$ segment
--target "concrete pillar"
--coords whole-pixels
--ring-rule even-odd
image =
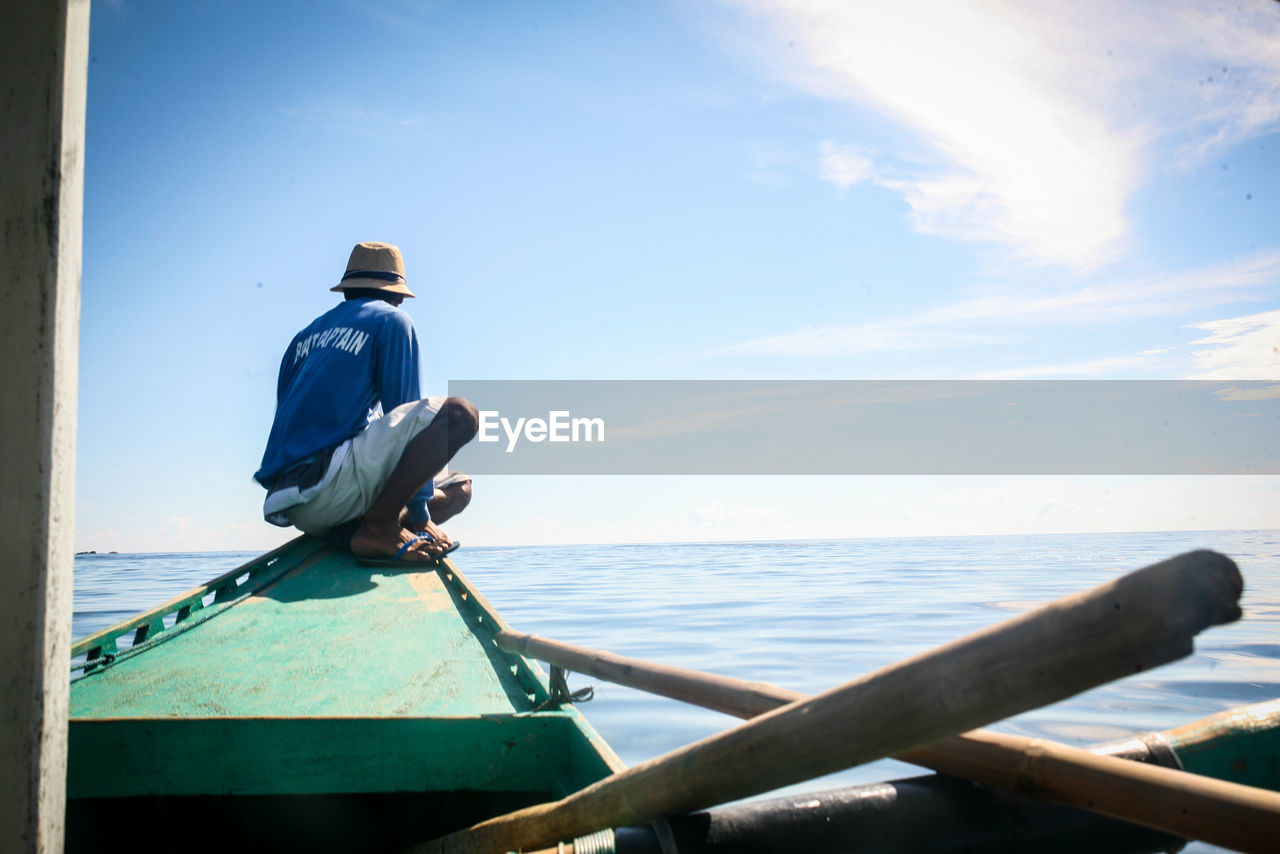
[[[0,852],[61,852],[63,844],[73,551],[74,480],[85,110],[89,17],[89,0],[4,0],[0,16],[0,201],[3,243],[0,265],[0,651]]]

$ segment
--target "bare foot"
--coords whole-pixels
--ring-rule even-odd
[[[387,558],[395,557],[406,544],[412,544],[398,559],[407,564],[423,563],[428,564],[433,563],[446,546],[435,541],[423,540],[413,543],[417,535],[401,527],[397,521],[387,525],[376,524],[366,519],[352,537],[350,547],[352,553],[360,557]]]
[[[452,545],[452,540],[441,528],[432,521],[429,520],[421,523],[411,523],[404,526],[412,532],[417,533],[424,533],[430,535],[436,543],[440,545],[441,551],[445,550]]]

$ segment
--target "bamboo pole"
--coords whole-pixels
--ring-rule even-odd
[[[1044,740],[976,730],[899,754],[894,758],[996,788],[1082,808],[1170,833],[1243,850],[1261,850],[1272,841],[1262,828],[1280,824],[1280,794],[1206,777],[1108,757]],[[543,660],[578,672],[748,719],[808,696],[772,685],[637,660],[507,630],[496,636],[499,647]],[[1205,722],[1182,727],[1204,729]]]
[[[928,747],[930,766],[957,777],[1039,798],[1082,808],[1180,836],[1246,852],[1275,852],[1280,828],[1280,793],[1158,766],[1102,755],[1041,739],[1031,739],[987,731],[973,731]],[[911,751],[902,757],[914,762]]]
[[[1201,550],[1182,555],[1125,576],[1087,592],[1062,599],[978,633],[855,680],[816,696],[779,707],[739,726],[608,777],[560,801],[519,810],[414,848],[418,852],[495,852],[552,844],[599,829],[646,822],[657,816],[686,812],[762,792],[918,747],[1005,717],[1059,700],[1114,679],[1176,660],[1191,652],[1193,635],[1210,626],[1238,619],[1242,581],[1234,563],[1222,555]]]
[[[765,682],[749,681],[701,671],[627,658],[608,652],[581,647],[505,628],[495,635],[496,644],[503,650],[550,663],[572,671],[703,707],[741,718],[751,718],[808,696]]]

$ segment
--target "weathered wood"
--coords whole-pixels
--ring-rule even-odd
[[[626,658],[612,653],[576,646],[504,628],[494,638],[501,649],[554,664],[569,670],[743,718],[754,717],[807,696],[764,682],[750,681],[684,668]]]
[[[1280,821],[1280,795],[1197,775],[1140,765],[1040,740],[977,730],[901,754],[895,758],[1001,789],[1015,791],[1087,809],[1168,832],[1242,850],[1260,850],[1259,841],[1269,845],[1270,837],[1259,837],[1259,826]],[[805,695],[771,685],[634,660],[509,631],[499,634],[499,645],[579,672],[745,718],[800,699]]]
[[[863,677],[819,695],[785,705],[744,724],[616,774],[558,802],[517,811],[413,849],[425,852],[489,852],[550,844],[601,828],[640,823],[661,815],[686,812],[776,788],[931,743],[977,726],[1066,698],[1088,688],[1181,658],[1192,651],[1192,637],[1204,628],[1239,618],[1242,581],[1234,563],[1220,554],[1198,550],[1130,574],[1088,592],[1064,598],[986,630]]]
[[[1257,835],[1260,825],[1280,822],[1280,794],[1193,774],[1134,763],[1038,739],[976,730],[900,754],[894,758],[996,788],[1086,809],[1170,833],[1241,850],[1262,850],[1272,839]],[[499,646],[582,673],[747,719],[807,696],[763,682],[754,682],[632,659],[508,630],[497,635]],[[1176,730],[1211,730],[1219,716]],[[1248,722],[1263,714],[1261,710],[1245,717]],[[1242,716],[1239,711],[1231,713],[1233,720]],[[1257,708],[1268,710],[1278,702]]]
[[[66,665],[72,619],[82,222],[85,154],[85,113],[90,23],[90,0],[45,0],[35,3],[5,2],[0,30],[0,235],[0,401],[0,521],[0,758],[0,851],[16,854],[62,851],[65,807],[66,722],[68,695]]]
[[[1056,802],[1076,806],[1181,836],[1245,852],[1275,852],[1280,825],[1280,793],[1167,768],[1097,754],[1042,739],[1031,739],[987,731],[974,731],[926,748],[928,755],[914,758],[911,751],[901,757],[909,761],[926,760],[931,767],[960,778]]]

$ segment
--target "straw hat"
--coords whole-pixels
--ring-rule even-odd
[[[331,291],[342,291],[349,288],[375,289],[415,297],[406,284],[403,260],[399,248],[392,244],[373,242],[362,242],[355,245],[351,253],[346,270],[339,284],[331,288]]]

